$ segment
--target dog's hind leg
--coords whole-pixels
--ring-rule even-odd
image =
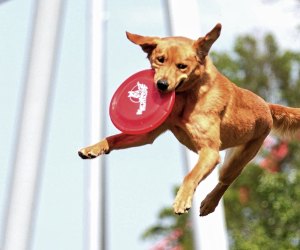
[[[206,197],[202,202],[200,208],[200,216],[204,216],[209,214],[213,212],[217,206],[221,198],[230,185],[240,174],[248,162],[254,158],[261,146],[267,134],[262,136],[243,145],[229,149],[226,154],[224,163],[220,170],[219,178],[219,182],[215,187]]]

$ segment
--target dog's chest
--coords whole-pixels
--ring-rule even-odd
[[[196,153],[198,147],[194,137],[195,133],[197,127],[201,127],[201,123],[194,122],[195,118],[201,113],[201,102],[193,96],[185,95],[176,95],[176,101],[172,112],[166,121],[168,129],[174,134],[178,141]]]
[[[179,126],[173,125],[175,126],[170,126],[169,129],[174,135],[179,142],[184,145],[191,150],[195,152],[196,152],[196,148],[186,131]]]

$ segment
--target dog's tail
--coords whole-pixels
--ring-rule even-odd
[[[297,131],[298,130],[300,130],[300,108],[294,108],[273,104],[269,104],[269,106],[273,119],[273,129],[277,132],[282,135],[291,135]]]

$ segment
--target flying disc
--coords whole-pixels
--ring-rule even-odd
[[[128,134],[142,134],[153,130],[164,122],[172,110],[175,100],[175,91],[164,93],[160,92],[156,87],[154,83],[154,70],[149,69],[147,70],[143,70],[132,75],[121,84],[112,97],[109,110],[110,117],[113,124],[121,131]]]

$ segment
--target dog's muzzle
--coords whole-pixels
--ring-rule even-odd
[[[161,79],[157,81],[157,88],[161,91],[165,91],[167,90],[169,85],[167,80],[165,80]]]

